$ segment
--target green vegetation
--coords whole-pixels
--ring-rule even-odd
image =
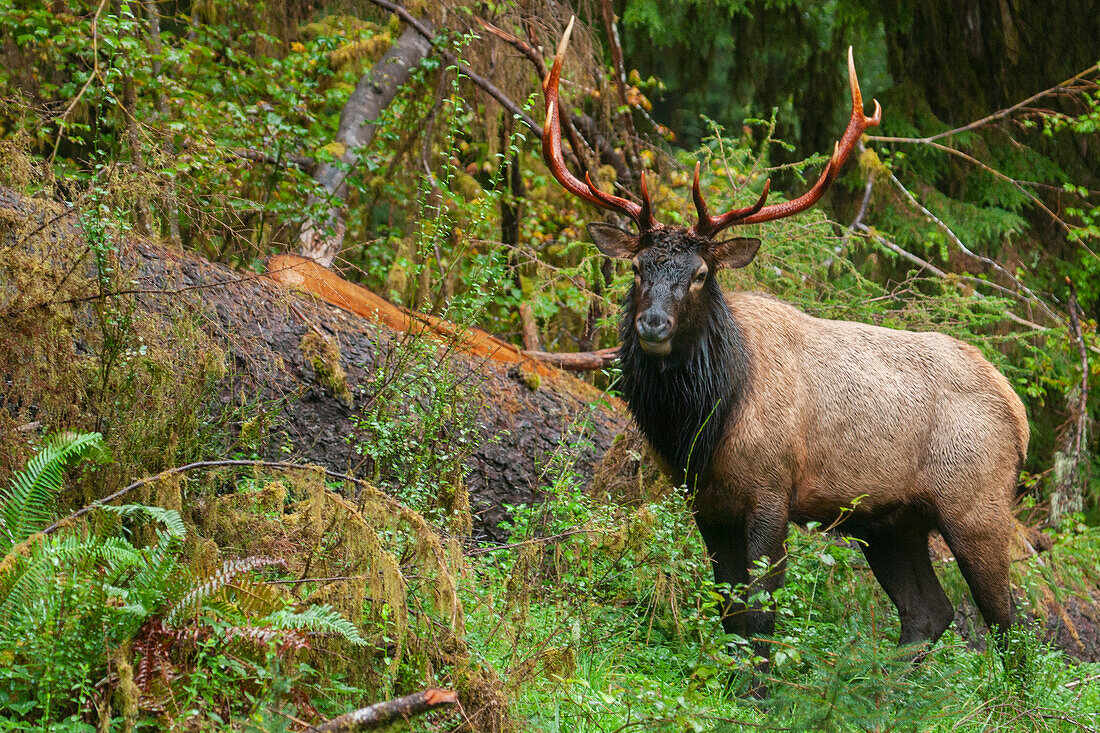
[[[623,440],[603,462],[640,462],[637,483],[605,485],[576,466],[589,425],[575,424],[542,473],[539,504],[508,506],[506,544],[476,542],[466,479],[479,444],[477,385],[433,341],[405,336],[362,378],[335,337],[311,326],[293,348],[351,419],[346,441],[360,459],[353,477],[305,466],[183,464],[255,458],[272,443],[297,458],[270,405],[238,398],[223,336],[183,293],[195,283],[137,283],[119,253],[145,239],[249,271],[263,271],[268,255],[298,251],[298,228],[327,209],[311,173],[346,152],[332,140],[349,93],[408,27],[370,2],[327,4],[162,1],[59,4],[29,1],[0,6],[0,183],[35,201],[30,217],[0,201],[0,487],[0,729],[107,731],[170,729],[299,730],[348,710],[434,685],[457,690],[461,704],[410,722],[412,729],[533,730],[1085,730],[1100,727],[1100,670],[1044,640],[1057,627],[1070,653],[1098,647],[1074,622],[1093,619],[1100,574],[1097,320],[1100,316],[1099,69],[1078,42],[1095,13],[1067,1],[1045,43],[1020,42],[1034,12],[1003,2],[981,38],[959,38],[949,3],[881,3],[623,0],[605,4],[621,18],[625,85],[620,89],[602,3],[583,7],[563,90],[593,149],[581,153],[600,186],[633,188],[645,171],[662,221],[691,222],[690,169],[701,160],[704,192],[714,208],[751,204],[771,175],[780,201],[814,181],[845,116],[844,47],[854,42],[866,98],[880,98],[887,117],[818,211],[746,231],[766,241],[754,267],[724,275],[726,287],[765,290],[819,316],[948,333],[976,345],[1013,381],[1033,421],[1019,519],[1052,548],[1014,563],[1025,622],[998,654],[966,620],[913,665],[893,648],[898,619],[851,540],[816,528],[791,530],[787,587],[769,599],[779,615],[769,700],[744,699],[755,661],[747,644],[722,634],[708,561],[681,493],[658,476],[642,446]],[[530,329],[546,351],[592,350],[616,344],[616,307],[631,270],[598,257],[583,230],[599,213],[567,196],[547,173],[533,132],[433,52],[379,117],[374,138],[348,169],[341,274],[398,303],[519,343]],[[436,42],[541,121],[535,67],[475,21],[474,16],[550,49],[573,8],[557,2],[484,4],[406,3],[440,32]],[[952,561],[936,563],[953,603],[969,608],[968,591]],[[144,478],[122,501],[68,515]],[[519,369],[532,400],[553,385]],[[587,378],[613,392],[614,368]]]

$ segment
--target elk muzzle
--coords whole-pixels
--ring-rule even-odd
[[[639,338],[639,344],[646,353],[656,356],[665,356],[671,352],[671,339],[674,331],[675,319],[663,309],[656,307],[650,307],[636,317],[635,325]]]

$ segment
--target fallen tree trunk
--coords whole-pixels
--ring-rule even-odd
[[[214,389],[227,413],[262,410],[260,435],[245,449],[271,460],[312,462],[339,472],[364,476],[353,420],[377,395],[378,379],[400,359],[411,338],[424,336],[434,341],[432,369],[459,375],[475,396],[468,409],[476,429],[462,478],[469,493],[475,538],[504,539],[498,525],[507,515],[505,504],[537,504],[542,490],[557,477],[547,471],[559,454],[580,483],[590,482],[603,456],[629,424],[625,408],[593,386],[523,355],[519,349],[486,333],[402,309],[298,256],[274,258],[269,276],[240,272],[152,242],[128,241],[118,247],[118,271],[126,273],[127,290],[105,296],[107,301],[133,299],[134,319],[193,320],[227,353],[228,373]],[[100,303],[93,267],[74,211],[0,189],[0,252],[36,239],[50,245],[22,270],[42,272],[41,301],[13,300],[10,309],[0,297],[0,316],[26,318],[33,310],[56,311],[60,301]],[[335,364],[318,364],[304,344],[318,335],[335,346]],[[68,422],[53,424],[49,414],[33,412],[42,432],[96,427]],[[81,289],[71,290],[75,277],[53,243],[71,240],[71,266],[83,271]],[[618,461],[614,469],[636,483],[637,461]],[[253,417],[237,417],[224,430],[254,431]],[[95,331],[94,311],[85,309],[73,316]],[[329,367],[337,367],[346,375],[335,390]],[[15,340],[13,354],[27,349]],[[67,280],[65,291],[50,283]],[[75,384],[73,400],[84,399]],[[284,282],[307,294],[295,294]]]

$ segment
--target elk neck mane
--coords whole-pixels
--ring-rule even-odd
[[[621,391],[635,419],[651,446],[670,467],[693,487],[696,477],[705,473],[719,441],[750,387],[751,363],[744,337],[713,276],[704,287],[700,306],[704,315],[694,333],[682,334],[674,344],[672,353],[665,357],[650,356],[641,349],[635,323],[634,292],[627,293],[620,330]]]

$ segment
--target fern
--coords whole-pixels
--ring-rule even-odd
[[[167,536],[181,540],[186,537],[186,527],[178,511],[160,507],[135,504],[128,504],[120,506],[100,505],[99,509],[124,517],[144,514],[164,525],[167,531]]]
[[[195,587],[176,603],[168,613],[166,619],[169,625],[177,625],[185,616],[195,613],[206,598],[212,595],[243,573],[266,566],[277,565],[285,565],[285,561],[280,559],[260,556],[252,556],[226,561],[221,567],[199,585]]]
[[[30,460],[25,468],[14,475],[8,488],[0,494],[0,552],[7,553],[17,544],[22,542],[49,522],[53,515],[53,502],[62,489],[63,469],[84,458],[91,458],[101,462],[108,459],[109,454],[99,433],[62,433],[49,438],[43,448]]]
[[[306,631],[310,632],[334,634],[356,645],[364,645],[368,643],[359,635],[358,628],[326,603],[312,606],[297,612],[285,608],[274,612],[266,617],[257,621],[258,624],[268,624],[277,629]]]
[[[14,631],[18,635],[32,630],[39,625],[36,619],[48,618],[50,610],[60,603],[64,595],[62,586],[64,581],[94,573],[111,580],[141,565],[144,555],[122,538],[112,537],[101,538],[67,535],[34,545],[30,558],[19,557],[0,578],[0,637]]]

